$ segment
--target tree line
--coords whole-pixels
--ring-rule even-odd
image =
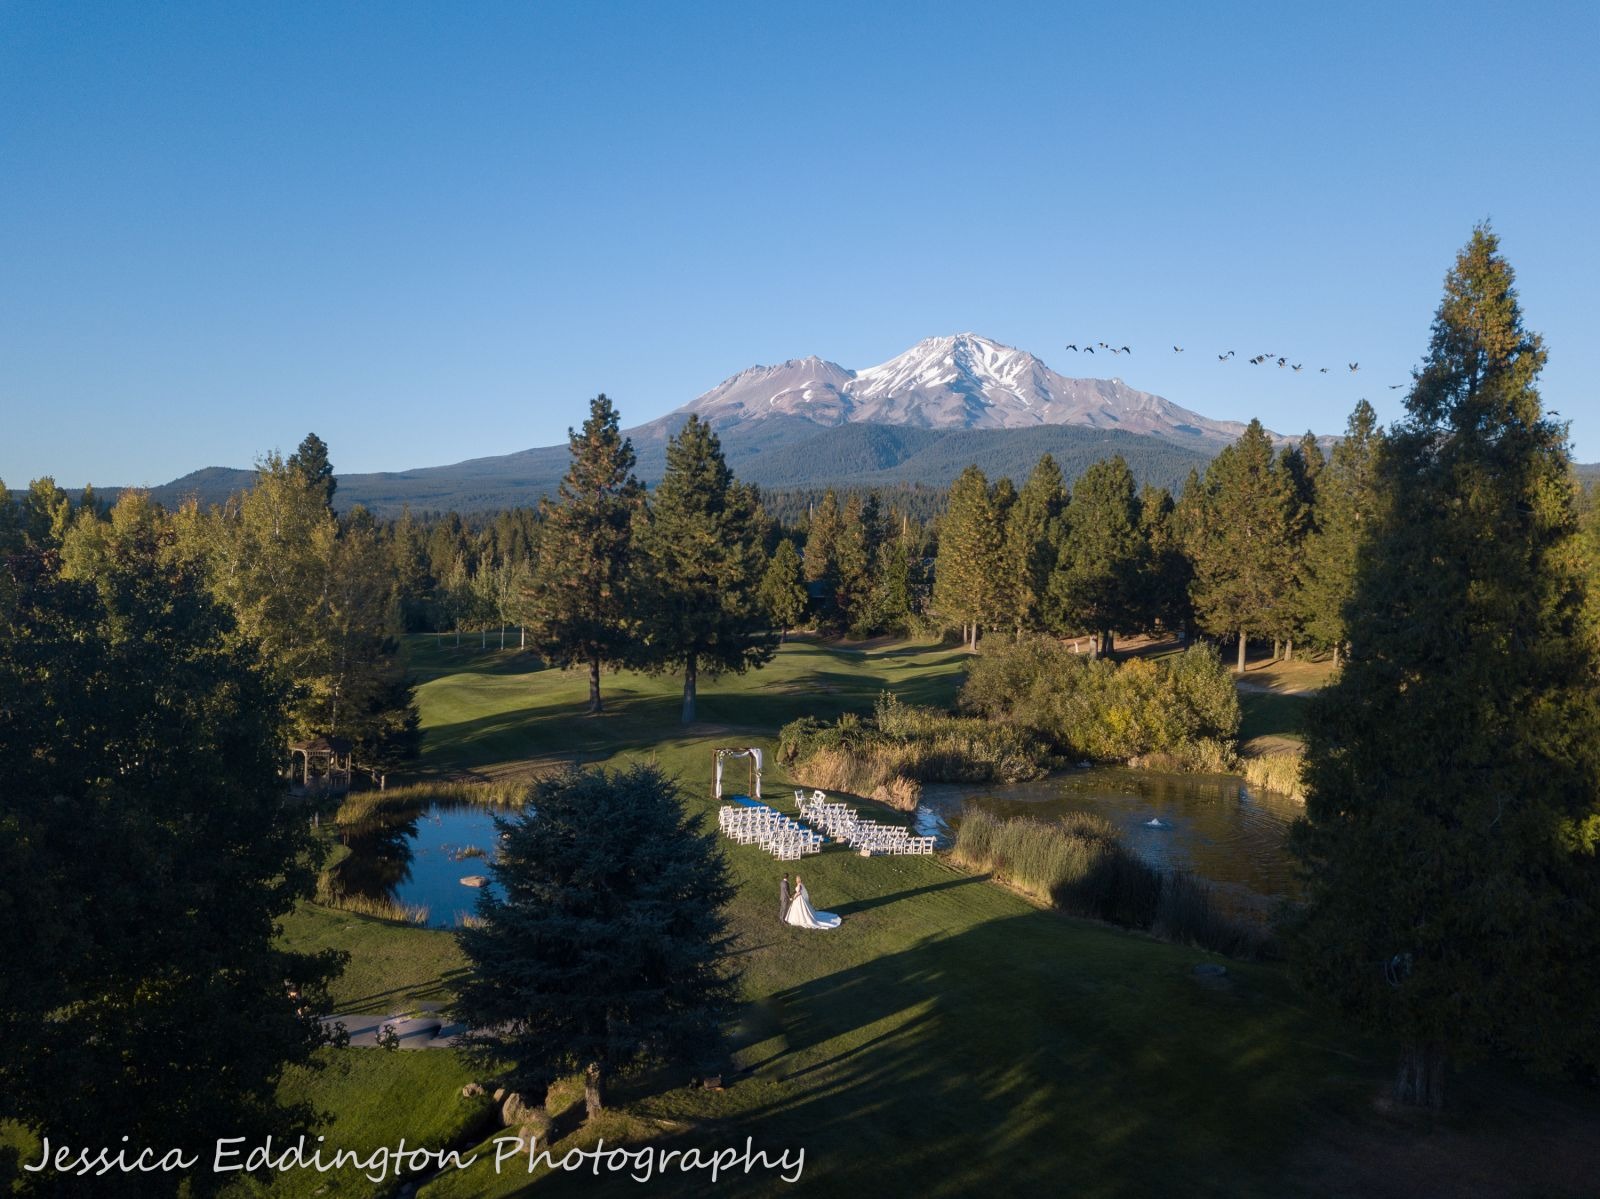
[[[77,505],[49,479],[35,480],[19,505],[0,487],[0,553],[67,581],[93,583],[112,570],[121,528],[142,527],[173,556],[191,565],[212,599],[229,612],[228,639],[249,644],[283,690],[286,737],[329,736],[349,741],[357,762],[379,778],[416,756],[420,738],[418,714],[400,650],[400,582],[394,570],[393,540],[360,505],[338,517],[332,505],[336,484],[326,445],[313,432],[288,459],[271,452],[259,463],[253,487],[205,511],[193,500],[168,513],[137,491],[127,491],[108,509],[87,489]]]

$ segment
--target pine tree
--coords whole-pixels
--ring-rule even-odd
[[[837,574],[837,608],[842,624],[857,635],[870,634],[872,621],[871,598],[875,581],[874,575],[878,552],[883,540],[881,504],[876,493],[872,492],[863,497],[860,493],[851,494],[845,505],[840,526],[834,543]]]
[[[1334,446],[1328,464],[1317,477],[1316,523],[1307,541],[1302,564],[1300,594],[1304,626],[1313,643],[1332,650],[1336,666],[1347,637],[1346,610],[1354,591],[1358,550],[1372,522],[1377,498],[1374,493],[1377,454],[1381,451],[1383,433],[1371,404],[1361,399],[1348,420],[1344,437]]]
[[[975,651],[980,629],[995,612],[1003,541],[1003,527],[987,479],[979,468],[969,465],[951,488],[949,502],[939,524],[939,545],[935,568],[933,601],[939,616],[962,625],[964,645]]]
[[[1253,419],[1244,433],[1213,460],[1189,516],[1188,547],[1195,571],[1190,594],[1202,629],[1216,636],[1238,636],[1238,670],[1243,673],[1249,633],[1277,634],[1283,627],[1282,608],[1290,599],[1296,566],[1293,551],[1298,513],[1292,481],[1274,460],[1271,442],[1259,421]]]
[[[758,592],[763,570],[760,537],[763,523],[755,490],[738,483],[724,461],[718,438],[709,426],[693,415],[667,446],[666,470],[644,520],[641,538],[649,563],[648,596],[641,606],[646,622],[646,651],[651,670],[681,667],[684,674],[682,723],[694,723],[699,674],[741,673],[771,660],[776,644]]]
[[[325,507],[331,508],[337,485],[327,446],[315,433],[308,433],[295,452],[288,459],[286,464],[290,470],[299,472],[313,491],[320,496]]]
[[[547,660],[561,666],[586,665],[589,672],[589,713],[601,712],[600,672],[603,665],[625,665],[637,660],[634,578],[634,523],[644,504],[644,490],[632,473],[636,458],[630,441],[620,435],[618,413],[603,393],[590,402],[590,415],[579,432],[568,430],[572,462],[559,487],[559,503],[541,503],[544,521],[539,562],[526,594],[526,620],[536,645]]]
[[[804,549],[803,562],[804,581],[811,584],[822,584],[818,616],[825,625],[834,626],[838,624],[837,599],[839,587],[838,545],[842,529],[842,518],[835,492],[830,488],[811,511]]]
[[[785,640],[788,629],[795,626],[803,617],[808,595],[801,578],[801,559],[791,540],[786,537],[780,541],[769,562],[760,586],[761,600],[772,622],[779,630],[780,645]]]
[[[876,582],[871,602],[873,627],[884,631],[902,635],[909,631],[913,609],[913,573],[908,545],[902,537],[880,546]]]
[[[1001,579],[1008,593],[1006,605],[1017,630],[1042,628],[1045,622],[1049,581],[1054,570],[1069,496],[1060,470],[1049,453],[1042,456],[1019,494],[1006,519]]]
[[[1306,908],[1292,944],[1300,976],[1350,1015],[1402,1043],[1396,1093],[1405,1102],[1439,1106],[1449,1060],[1493,1052],[1546,1067],[1600,1064],[1600,958],[1593,949],[1600,904],[1600,634],[1588,604],[1563,426],[1544,415],[1535,383],[1547,356],[1541,338],[1524,330],[1511,272],[1489,230],[1479,226],[1447,277],[1425,364],[1377,462],[1379,502],[1359,556],[1348,630],[1350,657],[1339,677],[1314,703],[1308,743],[1306,817],[1292,837],[1307,880]]]
[[[428,626],[427,615],[433,602],[436,582],[429,572],[425,544],[407,505],[390,531],[389,552],[395,590],[400,609],[403,628],[409,632],[420,632]]]
[[[1194,617],[1189,591],[1193,570],[1183,548],[1181,517],[1171,495],[1165,488],[1146,485],[1141,492],[1139,502],[1141,536],[1146,546],[1144,577],[1139,588],[1140,623],[1151,628],[1160,627],[1187,639]]]
[[[719,1026],[733,1008],[734,985],[726,964],[730,939],[723,910],[735,893],[713,835],[700,832],[698,820],[687,816],[675,784],[654,766],[637,765],[616,773],[574,770],[540,781],[519,817],[496,822],[505,836],[490,873],[498,889],[479,893],[480,926],[462,929],[458,938],[474,969],[459,986],[454,1015],[472,1028],[467,1047],[496,1071],[507,1068],[510,1090],[541,1097],[551,1082],[574,1071],[585,1073],[587,1112],[593,1118],[604,1108],[604,1082],[614,1073],[649,1061],[707,1069],[716,1060]]]
[[[1110,654],[1114,630],[1139,627],[1146,605],[1142,598],[1148,555],[1141,527],[1138,496],[1132,472],[1120,456],[1093,463],[1077,481],[1066,513],[1065,534],[1058,564],[1048,588],[1056,626],[1064,632],[1087,627],[1096,637],[1097,654]]]

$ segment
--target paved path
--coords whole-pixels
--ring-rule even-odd
[[[348,1033],[350,1047],[376,1047],[386,1026],[392,1027],[402,1049],[448,1048],[455,1046],[460,1035],[467,1031],[464,1024],[446,1022],[440,1015],[425,1012],[416,1016],[404,1014],[379,1015],[369,1014],[333,1015],[320,1018],[326,1028],[342,1023]]]

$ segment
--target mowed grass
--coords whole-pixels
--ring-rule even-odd
[[[324,1171],[308,1168],[289,1170],[265,1180],[243,1179],[228,1190],[231,1195],[296,1199],[313,1196],[350,1199],[395,1193],[404,1174],[379,1185],[370,1178],[384,1172],[372,1153],[381,1147],[395,1151],[402,1136],[408,1148],[435,1148],[476,1138],[497,1122],[488,1096],[462,1097],[461,1090],[473,1077],[461,1056],[453,1050],[321,1050],[314,1069],[291,1069],[282,1089],[284,1094],[332,1116],[320,1129],[322,1160],[331,1166],[339,1149],[353,1150],[363,1163]],[[307,1139],[307,1156],[319,1147],[314,1136]]]
[[[1012,1194],[1148,1195],[1181,1186],[1203,1193],[1282,1195],[1282,1160],[1317,1113],[1357,1103],[1382,1063],[1311,1016],[1275,969],[1230,964],[1227,985],[1208,988],[1191,973],[1203,954],[1042,910],[996,884],[925,857],[864,859],[838,850],[782,865],[755,847],[726,846],[739,894],[730,909],[747,1004],[732,1035],[733,1060],[722,1093],[637,1084],[618,1088],[619,1111],[597,1128],[568,1131],[556,1150],[603,1136],[711,1148],[733,1143],[807,1150],[803,1185],[820,1193],[965,1195],[1001,1177]],[[539,669],[530,658],[412,644],[426,735],[423,763],[433,772],[494,774],[575,759],[611,765],[648,758],[679,778],[689,805],[713,819],[711,751],[718,745],[760,744],[769,751],[766,795],[790,806],[790,784],[770,756],[777,727],[798,715],[866,711],[885,687],[916,703],[949,704],[962,680],[965,655],[948,646],[911,644],[858,653],[803,641],[786,647],[767,670],[702,684],[698,726],[679,726],[680,681],[625,673],[604,679],[607,713],[585,717],[583,674]],[[477,1168],[430,1182],[425,1197],[608,1190],[602,1179],[493,1172],[487,1152]],[[799,869],[818,906],[845,917],[836,933],[806,933],[778,923],[778,876]],[[718,1184],[734,1193],[778,1193],[788,1186],[771,1175]],[[650,1189],[686,1194],[704,1189],[704,1178],[658,1179]]]
[[[1310,697],[1293,694],[1240,690],[1241,723],[1238,734],[1239,750],[1246,755],[1289,751],[1304,745],[1306,713],[1310,702]]]
[[[1418,1134],[1375,1124],[1370,1102],[1391,1066],[1389,1046],[1370,1044],[1309,1007],[1277,967],[1230,962],[1220,986],[1195,978],[1203,953],[1043,910],[996,883],[930,858],[860,858],[836,848],[798,863],[779,863],[757,848],[724,844],[738,893],[729,910],[745,1002],[729,1037],[724,1091],[689,1090],[677,1079],[617,1080],[607,1116],[586,1127],[571,1106],[558,1119],[554,1152],[605,1142],[713,1151],[724,1146],[806,1151],[801,1188],[816,1195],[1165,1195],[1271,1196],[1350,1193],[1354,1147],[1409,1145]],[[778,726],[797,715],[865,711],[886,686],[913,702],[948,704],[960,683],[965,656],[950,647],[912,644],[854,653],[804,641],[786,647],[768,670],[704,684],[696,727],[678,725],[679,681],[629,674],[605,677],[606,714],[584,717],[584,676],[540,668],[530,658],[413,643],[428,769],[437,774],[513,774],[572,760],[609,765],[651,759],[679,779],[688,806],[714,821],[711,750],[720,745],[773,745]],[[429,930],[311,911],[289,926],[297,944],[345,944],[358,954],[342,996],[352,1003],[445,993],[457,963]],[[461,1068],[451,1055],[409,1054],[406,1102],[380,1102],[361,1090],[354,1070],[326,1104],[360,1106],[361,1122],[337,1125],[347,1147],[418,1140],[410,1104],[460,1114]],[[496,1173],[487,1140],[473,1169],[441,1175],[421,1188],[423,1197],[641,1193],[625,1176],[527,1174],[523,1157]],[[650,1193],[778,1195],[792,1188],[771,1172],[709,1181],[704,1174],[666,1174],[641,1189]],[[818,907],[845,917],[834,933],[801,932],[778,922],[778,876],[800,871]],[[768,754],[767,798],[791,806],[789,780]]]

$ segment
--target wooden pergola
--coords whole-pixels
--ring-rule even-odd
[[[320,736],[290,743],[288,747],[290,754],[289,780],[291,793],[301,795],[344,794],[350,790],[352,745],[345,739]]]

